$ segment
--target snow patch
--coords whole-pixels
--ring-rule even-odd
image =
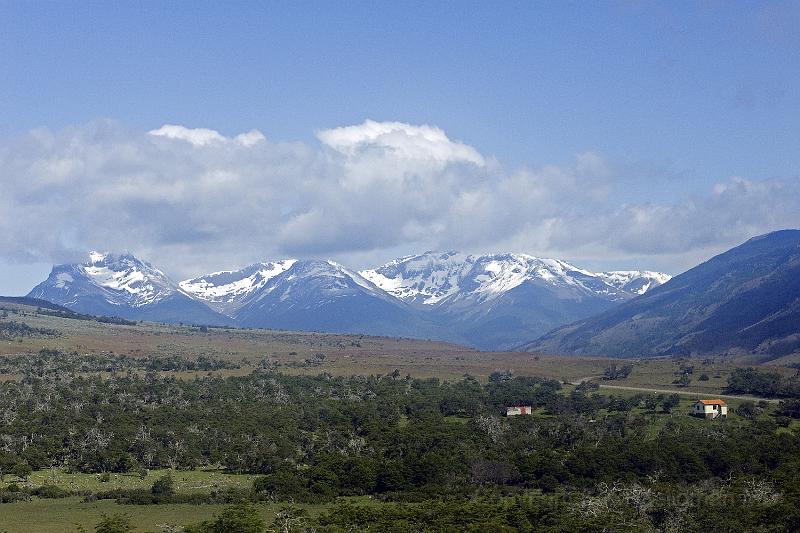
[[[266,285],[268,281],[291,268],[298,260],[292,259],[279,261],[259,263],[238,271],[220,271],[197,278],[183,281],[179,283],[180,288],[189,294],[200,299],[213,302],[231,302],[253,293]],[[219,278],[225,278],[226,282],[219,282]]]

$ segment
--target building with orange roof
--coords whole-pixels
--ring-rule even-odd
[[[714,419],[718,417],[727,418],[727,405],[722,399],[710,399],[708,400],[698,400],[693,404],[692,413],[693,415],[709,419]]]

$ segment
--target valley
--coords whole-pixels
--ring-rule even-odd
[[[5,300],[0,307],[0,332],[0,416],[8,422],[0,431],[6,445],[0,452],[0,526],[10,531],[73,531],[98,527],[108,519],[125,521],[136,531],[175,531],[206,520],[209,528],[228,513],[238,513],[277,527],[287,524],[331,532],[366,525],[389,528],[401,513],[409,521],[429,528],[431,509],[436,509],[438,529],[476,526],[494,529],[516,523],[511,512],[567,529],[589,527],[591,519],[569,505],[594,505],[598,496],[581,492],[595,486],[598,476],[617,476],[636,468],[643,453],[653,462],[625,490],[651,490],[653,499],[676,490],[695,500],[699,496],[686,481],[708,475],[718,494],[738,500],[745,525],[759,522],[770,509],[743,501],[745,477],[729,483],[712,480],[735,470],[710,460],[721,449],[698,455],[712,430],[738,458],[749,453],[748,443],[771,447],[776,437],[790,447],[800,430],[796,422],[784,415],[784,402],[724,393],[733,374],[745,367],[727,358],[673,358],[623,359],[516,352],[483,352],[449,343],[392,337],[113,321]],[[725,397],[733,413],[728,420],[712,423],[686,415],[697,398]],[[615,514],[600,514],[605,524],[635,523],[645,528],[660,520],[656,515],[640,515],[620,496],[612,496]],[[502,418],[506,405],[527,401],[536,408],[530,417]],[[701,517],[701,507],[688,509],[668,506],[663,510],[675,520]],[[757,371],[794,381],[796,370],[770,364]],[[690,455],[700,470],[688,471],[671,463],[674,454]],[[794,465],[787,459],[770,463],[770,475],[781,479]],[[666,473],[672,481],[648,482],[648,478]],[[618,457],[611,463],[599,460],[597,452]],[[443,489],[456,499],[440,499]]]

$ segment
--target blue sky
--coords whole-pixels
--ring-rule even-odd
[[[326,150],[316,135],[321,131],[374,121],[435,126],[502,168],[481,173],[486,182],[507,180],[517,169],[573,168],[579,154],[597,154],[609,170],[600,172],[606,197],[588,216],[638,206],[676,207],[689,203],[722,209],[711,195],[736,177],[746,180],[748,192],[765,179],[784,193],[797,185],[800,138],[800,6],[791,2],[479,2],[275,2],[0,2],[0,154],[9,145],[19,155],[30,131],[37,128],[90,143],[103,135],[132,138],[167,124],[213,129],[228,137],[257,128],[270,143],[294,142],[308,150]],[[786,205],[787,218],[774,213],[746,222],[738,231],[673,243],[662,252],[651,246],[608,247],[595,235],[584,238],[501,239],[496,232],[458,246],[483,250],[496,244],[521,246],[530,253],[560,253],[588,265],[649,266],[675,272],[756,232],[798,223]],[[84,221],[59,238],[57,247],[6,242],[6,257],[0,257],[0,292],[23,292],[45,267],[84,246],[115,244],[83,228]],[[442,245],[452,234],[444,232],[439,240],[427,242],[405,234],[380,247],[373,238],[340,246],[264,245],[237,262],[268,253],[330,254],[365,263],[424,245]],[[129,240],[120,226],[118,244],[154,255],[199,241],[144,228]],[[287,216],[309,215],[317,206],[271,205],[264,208],[287,210]],[[91,125],[106,118],[114,122],[113,131]],[[71,212],[65,209],[53,224],[67,225]],[[177,276],[189,270],[177,262],[168,266]],[[21,188],[0,170],[6,188]],[[327,205],[317,210],[352,217]],[[546,221],[524,220],[529,228]],[[122,179],[111,171],[106,180]],[[37,157],[54,157],[35,149]]]

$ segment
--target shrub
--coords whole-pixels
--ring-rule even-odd
[[[25,463],[17,463],[12,469],[11,473],[21,479],[25,480],[29,477],[33,470],[29,464]]]
[[[125,514],[116,514],[112,516],[102,515],[102,519],[95,527],[95,533],[129,533],[134,531],[129,516]]]
[[[161,498],[172,496],[174,493],[174,481],[171,475],[168,473],[156,480],[152,486],[150,492],[154,497]]]
[[[262,533],[266,530],[266,525],[256,509],[249,505],[241,504],[227,507],[216,517],[213,520],[205,521],[199,524],[186,526],[184,530],[187,533]]]
[[[41,498],[52,499],[64,498],[71,495],[70,491],[64,489],[58,486],[52,485],[44,485],[33,490],[32,494]]]

